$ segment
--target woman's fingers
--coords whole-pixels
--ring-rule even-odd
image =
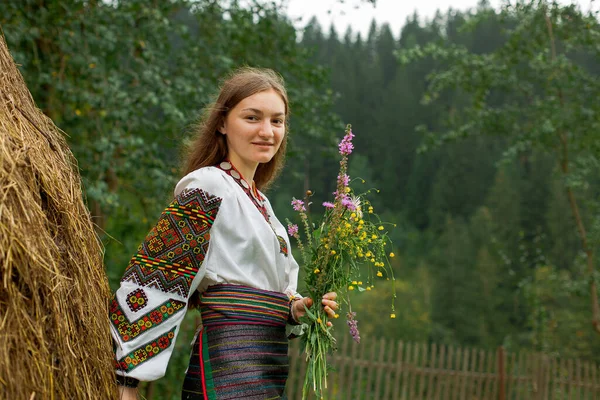
[[[335,318],[336,312],[339,308],[338,304],[335,300],[337,297],[337,293],[333,292],[329,292],[323,296],[322,301],[323,308],[329,318]],[[294,315],[297,318],[303,317],[306,313],[305,308],[310,308],[313,303],[312,299],[308,296],[297,301],[294,305],[295,312]],[[331,322],[327,322],[327,326],[332,326]]]
[[[328,306],[325,306],[324,309],[327,315],[331,318],[335,318],[336,313],[335,312],[333,309]]]
[[[337,293],[335,292],[329,292],[323,296],[323,299],[331,300],[335,300],[337,297]]]

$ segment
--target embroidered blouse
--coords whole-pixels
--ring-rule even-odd
[[[111,331],[115,346],[115,366],[117,375],[149,382],[163,376],[191,295],[197,290],[203,292],[208,286],[221,283],[238,284],[287,294],[290,299],[301,296],[296,292],[297,286],[298,265],[290,253],[290,243],[285,227],[278,221],[267,198],[244,180],[239,172],[227,161],[217,166],[198,169],[180,180],[174,191],[175,199],[164,211],[131,260],[110,305]]]

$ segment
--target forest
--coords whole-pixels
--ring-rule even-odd
[[[472,11],[440,10],[431,20],[413,14],[397,32],[373,21],[367,36],[320,25],[314,18],[302,29],[295,28],[282,5],[268,1],[174,0],[169,1],[11,0],[0,2],[0,28],[38,106],[66,133],[85,185],[84,195],[105,248],[104,265],[114,291],[132,253],[170,200],[181,170],[184,150],[203,107],[209,104],[223,75],[241,65],[273,68],[285,78],[291,102],[290,143],[285,170],[267,194],[280,220],[294,217],[290,202],[310,190],[314,193],[312,213],[319,213],[336,186],[337,144],[349,123],[356,137],[349,168],[352,186],[379,189],[371,200],[377,213],[396,226],[390,233],[395,254],[396,319],[389,319],[390,281],[352,297],[363,341],[387,338],[490,349],[525,350],[600,362],[600,328],[598,247],[600,238],[600,27],[597,12],[547,0],[504,4],[499,10],[482,1]],[[189,353],[186,349],[174,358],[158,390],[176,395]],[[184,350],[193,336],[195,315],[187,316],[187,331],[176,345]],[[347,335],[346,323],[340,319],[335,326],[338,335]]]

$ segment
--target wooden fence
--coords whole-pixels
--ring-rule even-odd
[[[365,341],[357,345],[344,334],[337,353],[329,357],[329,363],[336,369],[329,374],[328,391],[323,399],[366,400],[581,400],[600,400],[600,367],[594,363],[570,359],[556,359],[540,353],[507,353],[501,347],[496,351],[489,351],[432,344],[395,342],[382,339],[375,341]],[[303,355],[299,355],[299,341],[295,340],[291,342],[290,363],[290,375],[287,386],[287,393],[289,400],[301,399],[306,365]]]

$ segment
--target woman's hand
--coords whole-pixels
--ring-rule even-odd
[[[325,311],[329,318],[335,318],[336,312],[335,312],[339,307],[335,300],[337,297],[337,293],[333,292],[329,292],[323,296],[321,302],[323,306]],[[294,301],[292,307],[292,315],[294,319],[298,321],[302,317],[306,314],[305,305],[307,309],[312,306],[313,302],[310,297],[306,297],[301,299]],[[327,326],[332,326],[331,322],[327,321]]]

